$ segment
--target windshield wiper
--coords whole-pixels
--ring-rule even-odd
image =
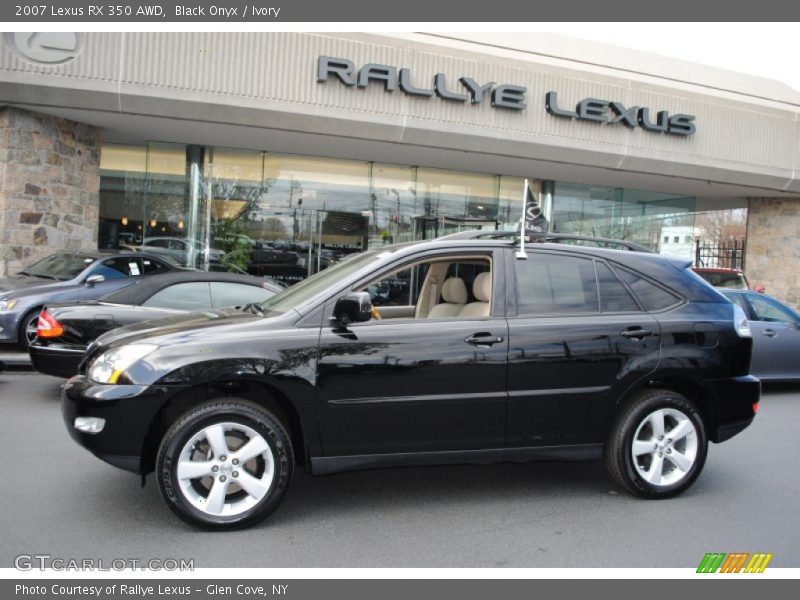
[[[261,307],[259,303],[250,303],[243,306],[242,305],[241,310],[245,312],[249,312],[255,314],[265,314],[265,311]]]
[[[58,281],[62,281],[64,280],[60,278],[52,275],[38,274],[34,274],[26,273],[26,275],[30,275],[36,277],[54,280]]]

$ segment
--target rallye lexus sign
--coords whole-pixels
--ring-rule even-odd
[[[411,69],[373,63],[368,63],[357,69],[354,63],[347,59],[319,56],[317,66],[317,82],[324,83],[332,79],[347,87],[366,88],[372,84],[381,85],[386,92],[393,92],[399,89],[404,95],[429,98],[436,97],[446,101],[475,104],[480,104],[487,99],[493,108],[521,111],[526,108],[526,87],[507,83],[481,82],[466,76],[459,77],[456,83],[449,83],[445,73],[436,73],[430,81],[423,83],[413,80]],[[654,116],[650,108],[635,106],[628,107],[618,101],[586,98],[578,102],[574,111],[559,107],[557,92],[551,91],[545,94],[545,107],[548,113],[556,117],[612,125],[620,124],[630,128],[640,127],[646,131],[683,136],[692,135],[696,131],[694,115],[680,114],[670,115],[668,111],[657,111]]]

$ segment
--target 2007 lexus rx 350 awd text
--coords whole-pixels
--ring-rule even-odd
[[[614,481],[635,495],[656,499],[674,496],[689,488],[703,470],[709,442],[724,442],[752,423],[760,394],[760,382],[748,374],[752,341],[744,313],[690,270],[689,262],[640,251],[585,246],[546,234],[526,244],[527,258],[513,237],[468,232],[433,241],[386,246],[334,266],[246,310],[227,309],[182,315],[156,328],[152,322],[124,327],[102,336],[88,348],[78,374],[64,385],[61,410],[71,437],[107,462],[141,475],[154,472],[163,499],[181,519],[206,528],[240,527],[256,523],[276,509],[300,466],[317,475],[374,467],[552,459],[603,459]]]

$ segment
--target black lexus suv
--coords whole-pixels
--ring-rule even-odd
[[[624,488],[644,498],[667,498],[683,492],[698,478],[706,459],[708,441],[722,443],[752,423],[760,395],[760,382],[748,374],[752,343],[745,314],[691,271],[689,262],[624,247],[616,249],[551,235],[529,238],[523,250],[511,236],[464,233],[437,240],[387,246],[346,260],[260,303],[239,309],[209,311],[131,325],[103,335],[88,348],[79,371],[63,388],[62,411],[70,436],[103,460],[142,475],[155,471],[160,492],[171,509],[185,521],[209,528],[243,527],[263,519],[278,506],[299,464],[315,475],[375,467],[551,459],[604,459],[611,476]]]

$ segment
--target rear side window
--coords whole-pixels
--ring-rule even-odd
[[[639,312],[640,308],[628,290],[611,271],[609,267],[600,262],[596,262],[597,274],[600,294],[601,310],[604,312]]]
[[[146,275],[150,275],[167,272],[170,269],[165,264],[157,260],[150,258],[143,258],[144,274]]]
[[[599,302],[593,260],[578,257],[538,254],[523,261],[515,261],[517,277],[518,299],[518,313],[524,315],[558,313],[574,313],[599,312]]]
[[[659,311],[673,306],[679,302],[680,298],[658,286],[648,281],[637,274],[624,268],[618,267],[614,267],[620,277],[630,288],[639,300],[646,311]]]
[[[211,308],[209,288],[208,282],[188,282],[169,286],[156,293],[144,302],[143,306],[184,310],[208,310]]]

